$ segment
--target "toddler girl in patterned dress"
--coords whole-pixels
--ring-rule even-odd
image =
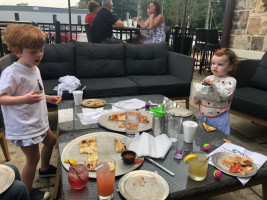
[[[215,53],[212,59],[211,72],[212,70],[213,75],[207,77],[202,81],[210,85],[214,85],[220,97],[220,101],[213,102],[199,99],[195,99],[194,102],[199,105],[199,113],[198,118],[203,121],[219,130],[228,135],[230,134],[229,110],[234,92],[236,87],[236,79],[228,75],[228,73],[232,73],[236,70],[238,62],[237,56],[235,54],[231,49],[223,48]]]

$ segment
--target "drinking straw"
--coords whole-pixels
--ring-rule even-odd
[[[84,182],[78,174],[74,167],[70,162],[68,159],[68,162],[71,166],[76,174],[83,184],[87,184],[85,183]]]
[[[80,90],[82,91],[87,87],[85,86]]]

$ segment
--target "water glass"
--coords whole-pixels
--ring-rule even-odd
[[[113,199],[114,194],[115,176],[116,164],[114,160],[112,159],[101,159],[97,161],[96,173],[97,185],[98,200],[109,200]]]
[[[193,158],[189,160],[189,177],[194,180],[197,181],[201,181],[205,179],[207,174],[208,162],[208,155],[206,153],[202,152],[198,151],[200,152],[192,152],[192,153],[197,155],[197,158]]]
[[[178,140],[178,136],[180,129],[183,119],[184,118],[180,116],[176,116],[168,114],[167,115],[167,134],[171,141],[173,142],[177,142]]]
[[[139,115],[140,115],[138,111],[132,110],[134,111],[126,111],[125,116],[126,132],[126,134],[136,134],[138,132],[139,120]]]
[[[134,20],[133,23],[133,27],[136,28],[137,28],[137,20]]]
[[[128,22],[127,21],[123,21],[124,27],[127,27],[128,23],[127,25]]]
[[[72,188],[76,189],[80,189],[84,188],[87,183],[89,179],[89,175],[88,170],[86,166],[86,161],[77,161],[78,165],[76,166],[70,166],[69,169],[68,174],[68,178],[69,184],[70,184]]]

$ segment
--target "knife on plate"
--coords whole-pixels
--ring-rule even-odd
[[[150,158],[145,157],[146,159],[160,168],[168,173],[173,176],[175,176],[175,174],[169,170],[167,169],[163,166],[156,162]]]

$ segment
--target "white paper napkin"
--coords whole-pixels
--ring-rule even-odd
[[[267,160],[267,156],[265,156],[261,154],[254,152],[248,150],[240,146],[230,143],[224,143],[223,145],[219,147],[209,154],[209,156],[210,156],[218,152],[231,152],[235,149],[239,151],[245,155],[249,156],[251,158],[258,168],[259,169]],[[247,178],[236,178],[244,185],[249,181],[251,177]],[[209,160],[209,164],[214,165],[211,158]]]
[[[114,106],[116,106],[118,108],[126,110],[131,110],[140,109],[144,107],[145,107],[146,102],[138,99],[136,98],[132,99],[131,99],[124,101],[120,101],[114,104]]]
[[[143,132],[142,134],[136,133],[135,137],[134,137],[129,146],[129,150],[135,151],[138,157],[149,156],[155,158],[164,158],[172,145],[172,143],[170,139],[168,138],[166,134],[162,134],[155,137],[149,134],[150,133]]]

